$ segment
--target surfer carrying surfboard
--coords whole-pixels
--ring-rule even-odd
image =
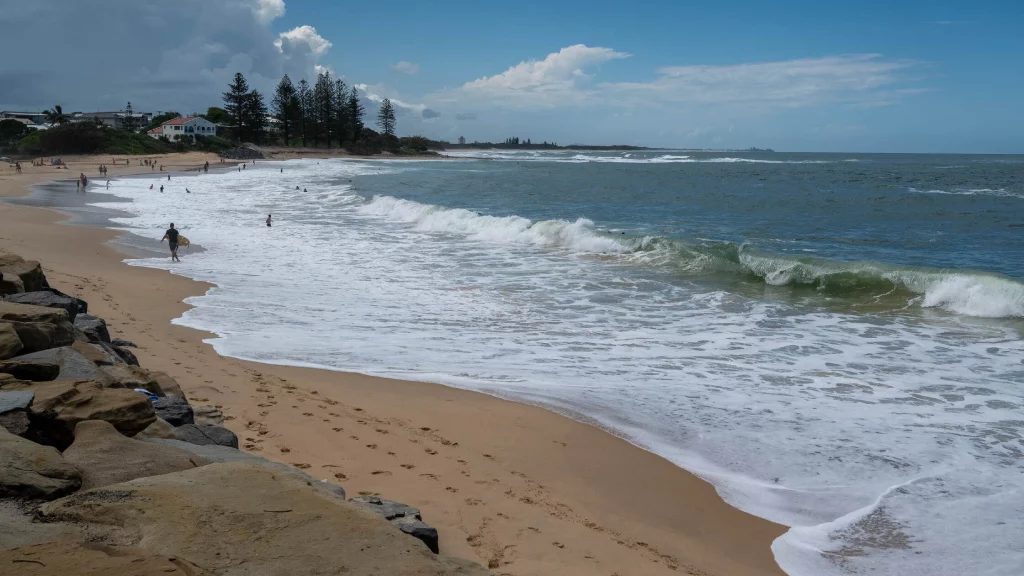
[[[180,262],[177,253],[179,233],[175,228],[173,223],[171,223],[169,228],[161,240],[168,240],[169,245],[173,262]]]

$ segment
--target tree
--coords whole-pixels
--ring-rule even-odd
[[[227,111],[218,107],[209,107],[206,113],[202,117],[211,122],[217,124],[227,124],[231,122],[231,118]]]
[[[136,121],[130,100],[126,107],[125,117],[123,123],[123,127],[126,131],[131,132],[135,132],[137,127],[136,125]]]
[[[312,94],[308,83],[305,79],[301,79],[296,95],[298,106],[299,126],[303,148],[307,146],[307,136],[309,133],[309,123],[311,122]]]
[[[32,129],[28,128],[24,123],[14,119],[5,119],[0,121],[0,149],[4,148],[13,147],[17,141],[27,136],[32,133]]]
[[[378,125],[385,136],[395,136],[395,118],[394,109],[389,99],[385,98],[380,107],[378,114]]]
[[[167,112],[154,116],[150,122],[145,128],[146,131],[153,129],[170,120],[182,116],[177,112],[172,112]]]
[[[362,121],[365,111],[359,99],[357,89],[353,86],[349,93],[346,116],[350,124],[349,132],[352,136],[352,141],[355,142],[361,139],[364,126]]]
[[[235,135],[237,139],[244,140],[249,134],[244,123],[245,106],[249,97],[250,90],[246,80],[240,72],[235,74],[233,81],[229,86],[229,91],[223,93],[223,97],[225,104],[225,110],[235,126]]]
[[[272,108],[273,112],[280,121],[283,140],[285,146],[290,146],[292,127],[296,115],[294,109],[296,97],[296,90],[289,77],[286,73],[277,86],[274,97],[272,101]]]
[[[350,123],[347,117],[348,113],[346,105],[347,95],[346,84],[340,79],[336,79],[333,94],[333,102],[334,120],[336,128],[336,133],[340,147],[347,141],[351,140],[349,129]]]
[[[263,95],[256,90],[252,90],[246,95],[243,108],[243,116],[246,133],[251,141],[261,145],[267,130],[267,122],[268,110]]]
[[[317,123],[320,127],[319,131],[325,136],[328,150],[331,148],[333,115],[333,94],[334,86],[331,80],[329,71],[319,74],[313,90],[316,110]]]
[[[69,118],[64,114],[60,105],[55,105],[52,109],[44,111],[47,123],[52,125],[61,126],[69,123]]]

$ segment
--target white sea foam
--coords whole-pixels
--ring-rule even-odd
[[[957,188],[949,190],[934,189],[926,190],[921,190],[911,187],[907,190],[913,193],[933,194],[956,195],[985,195],[1003,197],[1024,198],[1024,193],[1016,192],[1002,188],[997,189],[981,188]]]
[[[910,307],[903,314],[845,314],[807,309],[677,282],[600,233],[587,220],[534,222],[514,216],[500,218],[386,197],[364,198],[342,183],[353,175],[404,169],[389,163],[288,161],[284,175],[269,167],[242,172],[173,178],[162,195],[148,190],[149,180],[114,181],[109,192],[133,200],[119,226],[158,239],[170,219],[206,250],[172,266],[166,258],[133,261],[217,284],[176,322],[218,334],[210,341],[220,353],[264,362],[321,367],[448,383],[585,414],[635,442],[712,481],[726,500],[745,510],[794,527],[773,546],[781,566],[794,576],[821,576],[857,572],[926,576],[983,573],[994,576],[1023,574],[1024,478],[1021,462],[1024,345],[1014,325]],[[1013,310],[989,306],[1000,288],[950,276],[923,290],[921,306],[963,307],[984,316]],[[275,228],[262,226],[266,213],[274,213]]]
[[[543,151],[479,150],[461,151],[448,151],[444,154],[455,157],[513,161],[571,163],[588,163],[661,164],[684,163],[752,163],[775,164],[826,164],[834,161],[828,160],[777,160],[758,158],[701,156],[695,157],[689,155],[663,154],[653,151],[646,151],[642,153],[616,153],[612,156],[607,152]],[[659,154],[655,156],[646,157],[641,154]]]

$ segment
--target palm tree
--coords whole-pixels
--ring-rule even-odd
[[[52,125],[62,126],[68,123],[69,121],[68,117],[64,114],[60,105],[55,105],[52,110],[45,110],[44,112],[47,122]]]

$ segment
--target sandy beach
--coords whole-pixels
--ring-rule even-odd
[[[141,364],[177,378],[189,399],[220,406],[246,451],[302,468],[317,478],[337,480],[351,494],[379,494],[420,507],[427,521],[439,529],[442,553],[477,560],[497,574],[533,575],[654,574],[748,575],[779,574],[769,546],[786,528],[729,507],[707,482],[611,434],[544,409],[443,386],[337,372],[260,364],[220,356],[204,340],[216,336],[170,323],[189,307],[182,300],[205,292],[210,286],[162,271],[124,265],[126,255],[109,242],[119,234],[112,230],[64,225],[65,215],[51,210],[0,204],[0,248],[42,262],[52,286],[90,302],[90,312],[106,318],[112,335],[136,342]],[[123,157],[66,157],[68,171],[22,164],[24,172],[17,176],[12,168],[0,167],[0,199],[28,194],[32,185],[56,179],[74,179],[81,171],[93,179],[100,164],[109,166],[108,178],[151,170]],[[221,164],[216,155],[190,153],[154,156],[169,171],[194,169],[208,160],[212,166]]]

